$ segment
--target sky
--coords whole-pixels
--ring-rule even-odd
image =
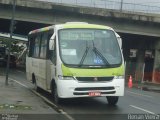
[[[137,12],[140,11],[138,12],[152,13],[156,13],[160,14],[160,0],[38,0],[41,1],[55,2],[62,3],[71,4],[75,4],[85,6],[97,7],[101,8],[118,9],[118,11],[121,7],[121,1],[123,1],[123,8],[121,9],[125,10]]]
[[[160,0],[123,0],[123,2],[130,3],[139,4],[146,5],[155,6],[159,6],[160,8]],[[122,0],[111,0],[114,1],[119,1],[120,2]],[[105,0],[108,1],[110,0]]]

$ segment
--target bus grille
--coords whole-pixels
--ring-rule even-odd
[[[79,87],[75,88],[73,94],[76,95],[89,95],[89,92],[92,91],[99,91],[101,95],[110,94],[115,94],[116,93],[115,88],[116,87],[111,86],[109,87]]]
[[[75,91],[86,91],[99,90],[114,90],[116,88],[112,87],[78,87],[80,88],[75,88]]]
[[[108,81],[112,81],[114,77],[76,77],[78,81],[87,82],[97,82]]]
[[[88,95],[90,93],[86,92],[88,93],[84,92],[86,93],[82,92],[77,92],[79,93],[75,92],[72,94],[77,95]],[[107,94],[115,94],[117,92],[115,91],[110,91],[108,92],[101,92],[102,95]]]

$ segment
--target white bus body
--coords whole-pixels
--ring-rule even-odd
[[[65,23],[67,24],[62,24],[51,26],[44,28],[36,30],[30,32],[28,36],[29,41],[28,46],[28,54],[26,58],[26,67],[27,79],[32,81],[36,88],[41,88],[52,93],[54,100],[58,103],[63,98],[86,97],[106,96],[109,104],[116,104],[118,100],[118,96],[124,96],[124,63],[121,48],[122,43],[119,35],[111,28],[107,26],[98,25],[85,23]],[[110,54],[106,53],[110,50]]]

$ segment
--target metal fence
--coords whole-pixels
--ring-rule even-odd
[[[159,14],[160,12],[160,7],[156,6],[152,6],[139,4],[131,3],[121,2],[121,0],[117,1],[107,0],[37,0],[39,1],[52,2],[62,4],[74,5],[79,6],[85,6],[97,8],[113,9],[116,10],[123,11],[136,12],[151,13]]]

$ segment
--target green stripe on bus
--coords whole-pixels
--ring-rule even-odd
[[[101,25],[85,24],[63,24],[62,26],[65,28],[90,28],[103,29],[112,29],[110,27]]]
[[[89,77],[98,76],[96,77],[111,76],[120,76],[124,75],[124,67],[122,64],[120,67],[116,68],[110,68],[94,69],[78,68],[71,68],[67,67],[62,64],[62,70],[63,76],[74,76],[81,77],[85,76]]]

